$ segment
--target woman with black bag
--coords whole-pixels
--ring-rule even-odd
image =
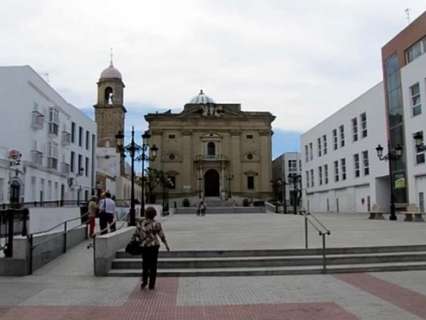
[[[132,241],[139,239],[142,252],[142,257],[143,261],[142,266],[142,278],[141,289],[144,289],[147,285],[151,291],[155,288],[155,284],[157,271],[158,254],[160,246],[159,238],[169,252],[170,250],[162,228],[161,223],[154,220],[156,213],[156,209],[152,207],[148,207],[145,211],[145,216],[137,224],[137,228],[132,238]],[[148,283],[148,278],[149,280],[149,286]]]

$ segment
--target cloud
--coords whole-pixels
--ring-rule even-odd
[[[269,110],[277,117],[273,127],[298,132],[305,131],[358,96],[381,80],[380,48],[406,25],[404,9],[410,6],[413,18],[424,10],[424,0],[409,0],[402,2],[398,0],[359,1],[339,0],[309,1],[269,0],[265,1],[235,0],[126,1],[98,0],[87,1],[77,0],[66,2],[54,0],[3,0],[0,14],[1,46],[0,65],[31,64],[38,72],[49,73],[50,82],[68,101],[82,108],[93,105],[96,98],[96,83],[101,71],[109,64],[109,49],[114,48],[114,63],[121,71],[126,85],[125,96],[128,111],[126,123],[143,128],[142,115],[148,111],[180,108],[202,88],[218,102],[241,102],[243,110]]]

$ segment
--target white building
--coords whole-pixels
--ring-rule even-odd
[[[96,124],[79,110],[66,101],[41,77],[29,66],[12,66],[8,67],[0,67],[0,132],[0,203],[9,203],[9,184],[16,179],[20,184],[20,202],[72,200],[78,200],[87,199],[95,188],[96,166]],[[11,150],[16,150],[22,155],[20,165],[11,167],[11,163],[8,158]]]
[[[388,166],[387,162],[378,160],[376,149],[377,144],[386,145],[385,105],[383,83],[379,83],[359,97],[302,135],[301,143],[302,157],[302,177],[304,193],[303,199],[304,207],[310,212],[366,212],[375,204],[381,208],[389,208],[389,187]]]
[[[285,200],[287,206],[293,206],[294,200],[296,195],[294,192],[294,186],[293,181],[290,181],[288,175],[301,175],[302,171],[301,154],[298,152],[286,152],[281,155],[272,161],[272,173],[274,190],[275,198],[282,202]]]

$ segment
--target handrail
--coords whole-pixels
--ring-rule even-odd
[[[326,236],[327,236],[331,235],[331,231],[316,217],[312,214],[310,213],[304,212],[305,238],[305,248],[308,249],[308,224],[310,224],[318,233],[322,238],[322,273],[327,273],[327,269],[326,246]],[[309,218],[312,217],[313,219]]]
[[[46,230],[32,233],[31,235],[36,235],[50,232],[51,231],[66,223],[73,221],[78,220],[87,216],[88,216],[88,213],[86,213],[78,217],[74,218],[68,219]],[[81,225],[83,225],[82,223]]]

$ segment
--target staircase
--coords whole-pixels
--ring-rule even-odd
[[[247,276],[287,275],[298,274],[343,273],[358,272],[371,272],[417,270],[426,270],[426,245],[411,245],[407,246],[350,247],[325,249],[325,261],[322,249],[256,250],[206,251],[184,251],[160,252],[158,267],[158,277],[172,277]],[[118,277],[138,277],[141,273],[141,258],[128,255],[121,249],[116,253],[116,257],[112,263],[112,267],[108,275]],[[324,261],[326,266],[324,270]]]

